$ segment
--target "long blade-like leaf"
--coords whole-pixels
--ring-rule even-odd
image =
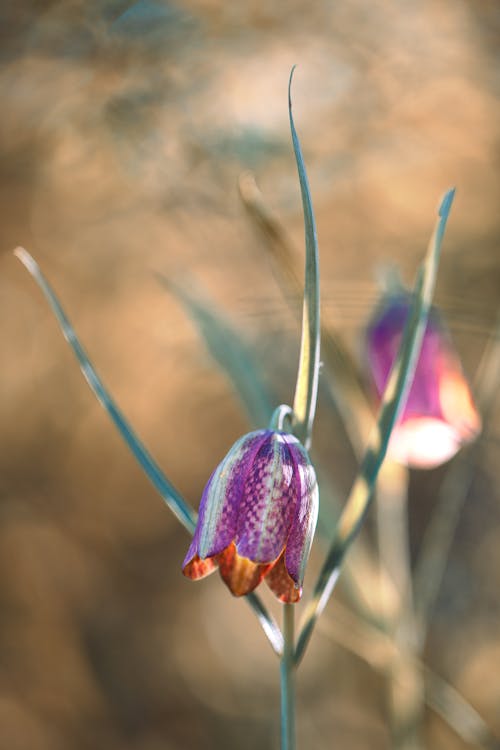
[[[369,507],[379,470],[385,457],[391,433],[407,395],[413,376],[421,345],[434,290],[442,240],[455,190],[450,190],[445,195],[441,203],[439,214],[423,265],[418,274],[414,292],[414,300],[397,357],[384,393],[379,417],[357,476],[342,514],[334,537],[314,590],[313,597],[304,614],[296,651],[296,661],[300,660],[307,645],[316,621],[324,609],[337,581],[344,555],[360,529]]]
[[[78,361],[83,374],[94,394],[111,418],[126,443],[154,486],[170,509],[186,529],[192,534],[196,524],[196,512],[188,506],[180,494],[167,479],[156,462],[139,439],[106,389],[79,341],[73,328],[55,294],[37,263],[29,253],[22,248],[17,248],[14,253],[31,274],[44,294],[52,309],[61,327],[64,336],[71,347]]]
[[[214,360],[227,374],[247,411],[251,423],[256,428],[268,423],[273,410],[273,398],[265,384],[264,379],[249,348],[245,343],[240,333],[231,326],[213,304],[200,296],[189,291],[187,284],[182,285],[161,274],[155,274],[160,283],[180,301],[196,326]]]
[[[330,323],[322,323],[320,327],[321,342],[322,380],[326,395],[330,398],[343,421],[345,430],[357,457],[361,460],[366,442],[374,422],[373,414],[366,395],[363,390],[362,379],[355,362],[347,347],[339,330],[334,328]],[[263,237],[273,257],[279,286],[294,315],[301,312],[297,303],[303,298],[301,278],[296,268],[296,254],[291,240],[285,228],[267,204],[257,185],[253,173],[247,172],[240,176],[239,187],[241,199],[252,221]]]
[[[60,325],[64,336],[74,352],[84,376],[94,394],[109,415],[134,456],[166,504],[185,528],[192,534],[195,528],[197,515],[168,480],[156,462],[136,435],[103,384],[79,341],[73,328],[54,292],[33,257],[24,249],[19,247],[14,252],[35,280],[47,299]],[[251,594],[246,597],[249,604],[254,611],[274,651],[280,656],[283,648],[283,637],[278,625],[255,594]]]
[[[293,120],[291,98],[291,85],[295,66],[290,73],[288,96],[290,126],[301,190],[305,229],[305,274],[301,345],[297,378],[293,407],[294,417],[294,430],[307,449],[310,447],[312,426],[316,409],[319,371],[320,343],[320,300],[319,277],[319,255],[315,222],[309,186],[300,144]]]

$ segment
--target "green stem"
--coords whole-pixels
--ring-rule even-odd
[[[271,417],[269,424],[269,430],[291,431],[292,425],[293,411],[288,405],[282,404],[275,409]]]
[[[284,604],[283,619],[283,625],[284,647],[280,665],[281,701],[281,750],[295,750],[296,746],[295,721],[295,685],[294,642],[294,619],[295,613],[293,604]]]
[[[389,698],[388,705],[394,750],[418,750],[421,746],[419,734],[424,712],[424,690],[423,673],[417,657],[416,623],[413,602],[408,521],[408,468],[386,459],[379,473],[377,488],[377,527],[380,559],[384,569],[390,571],[399,599],[398,611],[395,618],[387,618],[387,627],[395,649],[387,672]]]

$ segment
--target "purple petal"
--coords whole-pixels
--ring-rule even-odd
[[[435,311],[431,311],[425,332],[415,374],[401,418],[403,420],[411,416],[424,414],[428,416],[441,417],[438,374],[436,364],[441,353],[450,349],[450,343],[445,330]],[[370,367],[378,394],[382,395],[398,350],[405,324],[410,310],[411,300],[410,295],[403,295],[385,301],[368,331],[368,351]]]
[[[206,508],[207,494],[217,468],[210,477],[203,491],[200,503],[197,522],[194,534],[187,553],[183,562],[183,569],[195,556],[199,555],[200,532],[203,525],[206,512]]]
[[[187,553],[182,564],[183,569],[191,562],[198,553],[199,537],[198,531],[198,527],[197,527]]]
[[[235,538],[239,509],[246,477],[251,469],[255,456],[268,435],[268,431],[261,430],[245,435],[237,441],[213,473],[204,491],[200,505],[199,517],[195,536],[198,535],[196,546],[194,538],[192,547],[202,559],[218,554],[224,550]]]
[[[284,547],[297,505],[299,487],[288,441],[293,437],[277,432],[268,432],[266,439],[255,456],[252,466],[246,478],[241,502],[235,539],[238,553],[258,563],[269,563],[277,559]]]
[[[295,465],[295,473],[299,487],[297,505],[285,550],[285,566],[290,576],[298,587],[302,586],[305,570],[311,547],[318,517],[319,503],[319,491],[315,472],[307,453],[301,444],[297,442],[291,446],[292,457]]]

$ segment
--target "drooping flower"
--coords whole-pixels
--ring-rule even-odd
[[[473,440],[480,431],[481,422],[458,356],[448,333],[437,310],[433,307],[429,316],[418,361],[406,404],[391,437],[387,454],[396,461],[415,468],[431,468],[437,466],[453,457],[462,445]],[[396,295],[390,295],[383,299],[367,330],[367,346],[369,367],[378,396],[382,395],[399,346],[412,301],[411,296],[403,292]]]
[[[284,602],[295,602],[300,599],[305,568],[309,554],[318,514],[318,489],[315,473],[306,451],[297,438],[286,432],[271,430],[260,430],[247,434],[238,440],[212,474],[203,492],[195,534],[183,564],[183,572],[188,578],[197,579],[204,577],[219,567],[220,575],[235,596],[247,595],[264,579],[277,597]]]

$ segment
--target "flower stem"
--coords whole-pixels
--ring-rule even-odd
[[[394,652],[387,671],[388,683],[388,707],[394,750],[421,750],[420,730],[423,719],[425,696],[423,671],[418,661],[418,649],[417,628],[414,609],[409,542],[408,515],[408,469],[389,459],[385,461],[379,473],[377,488],[377,528],[380,559],[384,569],[390,571],[399,599],[399,606],[395,617],[387,617],[386,627],[392,638]]]
[[[295,613],[293,604],[284,604],[283,623],[284,647],[280,665],[281,703],[281,750],[295,750],[296,746],[295,731],[295,685],[294,642],[294,619]]]
[[[271,417],[269,424],[269,429],[284,431],[285,429],[290,430],[292,426],[291,423],[293,415],[293,411],[288,405],[282,404],[275,409]]]

